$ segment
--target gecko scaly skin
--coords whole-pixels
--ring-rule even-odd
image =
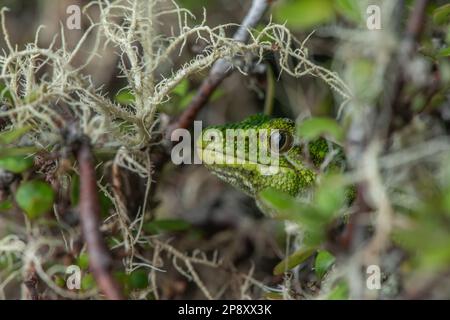
[[[342,167],[343,159],[342,151],[337,145],[322,138],[306,143],[301,141],[295,134],[295,122],[285,118],[270,118],[264,115],[256,114],[240,122],[205,128],[197,142],[198,153],[207,168],[216,176],[256,199],[258,205],[263,211],[267,211],[259,200],[259,193],[266,188],[272,188],[294,196],[300,196],[309,190],[314,183],[320,167],[329,153],[331,148],[338,152],[331,162],[331,166]],[[204,133],[211,128],[221,132],[225,138],[227,129],[234,129],[237,136],[245,136],[250,129],[266,129],[269,136],[278,140],[279,147],[278,156],[278,172],[270,175],[264,174],[262,169],[266,164],[253,161],[249,161],[251,152],[245,140],[236,139],[230,142],[225,139],[214,141],[206,138]],[[246,161],[227,163],[214,151],[218,144],[226,150],[235,150],[234,157]],[[265,139],[258,142],[269,148],[271,139]],[[239,143],[244,143],[243,148],[239,149]],[[239,154],[238,150],[244,150],[244,154]]]

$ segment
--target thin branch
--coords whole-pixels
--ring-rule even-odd
[[[115,300],[119,300],[124,299],[120,287],[111,274],[112,260],[110,254],[100,231],[101,222],[100,211],[100,204],[98,195],[95,171],[95,164],[90,144],[88,138],[81,138],[80,145],[76,153],[79,164],[80,180],[80,217],[83,234],[86,242],[89,256],[89,263],[95,279],[101,291],[105,294],[108,299]]]
[[[35,270],[33,266],[29,272],[27,279],[25,279],[24,283],[28,290],[29,295],[31,300],[40,300],[40,296],[38,290],[38,278]]]
[[[406,32],[406,36],[411,38],[410,39],[414,41],[418,41],[420,36],[423,29],[426,16],[426,7],[429,0],[417,0],[408,21]]]

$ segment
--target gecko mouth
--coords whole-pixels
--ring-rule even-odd
[[[281,168],[279,158],[278,156],[273,157],[269,157],[262,162],[256,161],[247,156],[231,155],[213,149],[197,147],[197,151],[199,158],[203,164],[213,171],[222,171],[227,168],[239,169],[249,171],[254,171],[258,170],[262,175],[271,175],[279,173]]]
[[[225,131],[213,128],[204,130],[200,137],[196,142],[196,150],[201,162],[212,170],[219,166],[223,168],[227,167],[236,169],[240,168],[253,171],[257,170],[264,175],[270,175],[277,174],[280,169],[280,157],[291,149],[293,145],[293,138],[291,133],[283,129],[228,129]],[[287,165],[285,169],[294,169]]]

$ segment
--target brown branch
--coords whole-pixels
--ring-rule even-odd
[[[428,1],[429,0],[416,0],[415,5],[411,14],[409,18],[406,32],[406,36],[410,38],[413,41],[418,41],[421,33],[423,29],[426,16],[425,11]]]
[[[231,63],[223,59],[219,59],[214,64],[207,78],[202,83],[196,94],[187,108],[181,115],[176,122],[169,126],[167,133],[169,138],[173,130],[179,128],[189,128],[199,112],[206,104],[215,90],[226,77],[231,74],[233,67]],[[264,15],[267,9],[275,0],[253,0],[250,8],[242,23],[232,38],[239,42],[247,42],[249,38],[249,30],[255,28]]]
[[[99,198],[97,188],[95,170],[95,164],[90,144],[88,139],[85,137],[80,139],[80,145],[76,152],[78,163],[79,161],[80,181],[80,215],[81,225],[89,256],[89,263],[95,279],[101,291],[105,294],[108,299],[115,300],[124,299],[120,287],[111,274],[112,260],[110,254],[100,231],[101,222]]]

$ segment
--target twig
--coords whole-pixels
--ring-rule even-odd
[[[24,282],[24,283],[28,290],[31,300],[39,300],[40,298],[39,293],[37,288],[38,284],[38,278],[35,270],[32,266],[30,272],[29,270],[29,275],[25,281]]]
[[[201,109],[208,101],[211,95],[220,84],[232,71],[232,64],[228,61],[224,59],[219,59],[214,64],[207,78],[202,83],[196,94],[187,108],[178,119],[177,121],[168,127],[168,137],[176,128],[188,128],[194,120],[196,116]],[[233,37],[234,40],[245,43],[249,38],[249,29],[255,28],[263,16],[270,4],[271,4],[276,0],[253,0],[250,8],[242,23],[236,32]]]
[[[179,259],[184,263],[188,270],[188,273],[184,274],[187,278],[195,282],[196,284],[203,293],[208,300],[213,300],[213,297],[206,287],[196,271],[193,266],[194,263],[216,268],[221,265],[215,261],[212,262],[205,259],[190,257],[184,254],[173,247],[167,243],[162,242],[155,238],[153,241],[154,243],[169,254],[173,256],[173,260],[174,266],[179,272],[183,272],[180,268],[176,266],[176,260]]]
[[[112,259],[100,231],[101,222],[100,217],[100,207],[96,181],[94,160],[90,144],[88,139],[84,138],[80,139],[80,145],[76,153],[79,164],[80,180],[80,217],[83,234],[86,242],[89,256],[89,263],[95,279],[99,287],[108,299],[117,300],[124,299],[118,284],[111,274]]]
[[[417,0],[414,7],[410,17],[409,18],[406,32],[406,36],[410,38],[413,41],[417,41],[423,29],[424,24],[425,20],[425,13],[428,0]]]

